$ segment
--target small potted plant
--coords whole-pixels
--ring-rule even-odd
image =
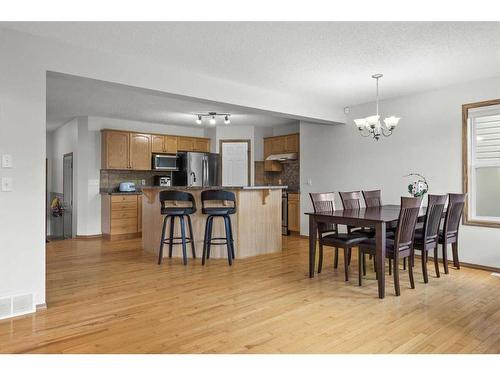
[[[419,178],[408,185],[408,192],[414,197],[422,197],[428,192],[429,188],[429,186],[427,182],[425,177],[417,173],[411,173],[403,177],[411,177],[413,176]]]

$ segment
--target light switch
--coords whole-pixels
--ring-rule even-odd
[[[8,192],[12,191],[13,187],[13,179],[10,177],[2,177],[1,180],[1,191],[4,192]]]
[[[312,186],[312,179],[310,178],[307,179],[307,184],[310,186]]]
[[[2,167],[5,168],[12,168],[12,155],[10,154],[5,154],[3,155],[2,156]]]

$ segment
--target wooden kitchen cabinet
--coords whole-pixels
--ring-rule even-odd
[[[177,143],[178,141],[176,136],[160,135],[152,135],[151,141],[152,143],[152,153],[170,153],[175,154],[177,151]]]
[[[101,205],[102,219],[101,221],[103,237],[108,240],[124,239],[140,237],[142,230],[142,195],[130,194],[116,194],[118,195],[103,194],[101,200]]]
[[[284,136],[284,152],[287,153],[298,153],[299,151],[299,134],[292,134]]]
[[[199,138],[194,138],[194,151],[201,152],[209,152],[210,150],[210,141],[209,139]]]
[[[293,232],[300,232],[300,193],[288,193],[288,229]]]
[[[267,172],[279,172],[283,170],[283,166],[282,165],[279,161],[267,160],[265,161],[264,162],[264,171]]]
[[[179,137],[178,140],[178,150],[181,151],[194,151],[194,142],[193,138],[189,137]]]
[[[206,138],[186,137],[178,137],[178,150],[181,151],[207,152],[211,151],[210,150],[210,139]]]
[[[130,168],[134,170],[151,170],[151,135],[147,134],[134,133],[130,133]]]
[[[102,132],[102,140],[101,165],[102,169],[130,169],[130,162],[129,158],[130,154],[130,146],[129,133],[120,131],[111,131],[107,130]]]
[[[285,152],[285,138],[281,136],[279,137],[275,137],[271,138],[271,154],[280,154]]]

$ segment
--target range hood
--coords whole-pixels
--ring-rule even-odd
[[[297,160],[297,153],[285,153],[281,154],[273,154],[269,155],[266,159],[268,161],[286,161]]]

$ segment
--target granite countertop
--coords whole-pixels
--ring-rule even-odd
[[[159,190],[157,189],[169,190],[167,189],[174,190],[205,190],[216,189],[239,190],[254,190],[277,189],[286,189],[288,186],[274,185],[270,186],[264,185],[259,186],[245,186],[241,187],[229,186],[206,186],[208,187],[195,186],[142,186],[142,189],[154,189]]]
[[[142,193],[142,191],[138,190],[131,192],[123,192],[113,189],[101,189],[100,192],[100,194],[119,195],[141,195]]]

